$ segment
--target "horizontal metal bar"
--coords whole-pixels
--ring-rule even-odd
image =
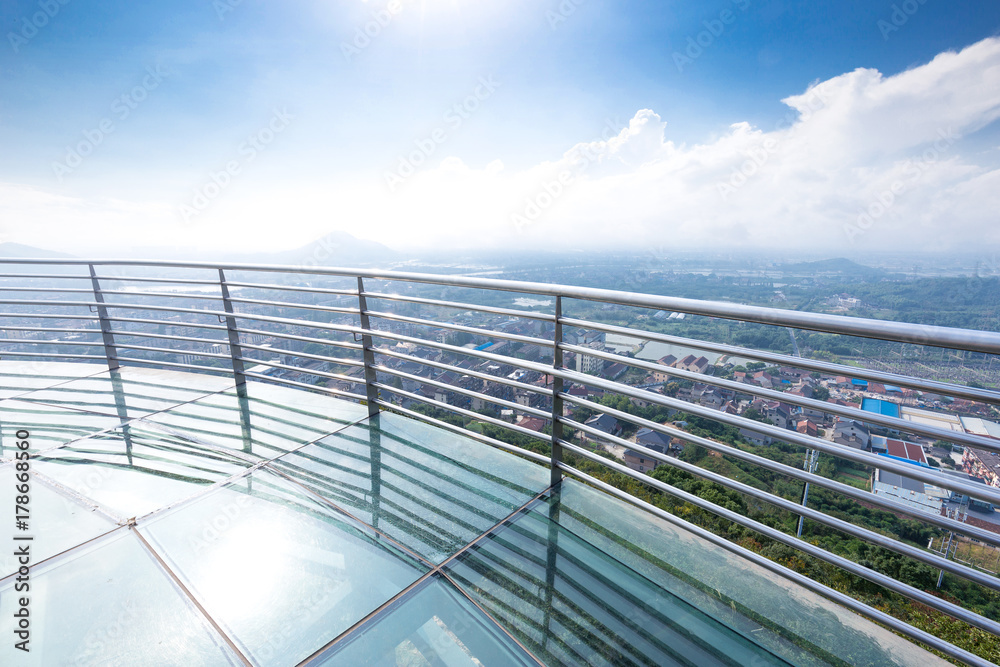
[[[286,385],[349,399],[360,402],[366,401],[366,396],[328,387],[317,385],[313,385],[283,378],[275,377],[247,370],[244,374],[248,377],[252,378]]]
[[[544,374],[553,375],[552,366],[501,355],[448,344],[426,339],[372,329],[367,331],[373,338],[385,339],[432,348],[472,357],[500,364],[512,366],[529,370],[534,370]],[[375,353],[384,353],[385,349],[375,348]]]
[[[407,379],[462,395],[481,399],[487,402],[498,405],[543,418],[547,421],[551,419],[551,412],[523,405],[456,386],[403,372],[383,366],[375,366],[373,370]]]
[[[78,329],[51,327],[32,327],[6,326],[1,327],[4,331],[27,331],[39,333],[74,333],[89,334],[94,333],[101,334],[100,328],[84,329]]]
[[[565,440],[560,440],[559,445],[585,458],[601,464],[608,468],[733,522],[867,580],[919,602],[957,619],[991,633],[1000,635],[1000,624],[952,603],[920,590],[814,545],[713,503],[649,476],[632,470],[626,466],[613,462]]]
[[[225,325],[191,322],[176,322],[169,320],[161,320],[138,318],[132,318],[109,316],[106,321],[112,322],[160,325],[170,327],[187,327],[201,329],[225,331],[227,330]],[[117,328],[114,333],[125,332],[128,330],[117,330]]]
[[[704,384],[728,389],[737,392],[808,408],[858,421],[965,445],[1000,452],[1000,440],[993,440],[980,436],[944,429],[847,406],[841,406],[831,403],[753,385],[661,365],[655,363],[573,345],[561,344],[563,350],[607,360]]]
[[[466,369],[434,361],[411,355],[382,348],[373,348],[375,354],[414,362],[426,366],[446,371],[450,371],[489,381],[551,397],[554,391],[546,387],[539,387],[503,377],[491,375],[470,369]]]
[[[473,304],[391,294],[367,292],[363,295],[369,298],[437,306],[469,311],[483,312],[537,320],[555,323],[555,316],[551,314],[489,306]]]
[[[88,346],[99,346],[103,348],[103,341],[99,342],[83,341],[70,341],[48,340],[24,339],[4,339],[0,338],[0,345],[5,344],[19,344],[42,345],[65,345]]]
[[[79,293],[92,294],[94,290],[85,288],[62,288],[40,287],[7,287],[0,285],[0,292],[29,292],[52,293]]]
[[[377,404],[390,412],[397,412],[455,433],[513,453],[533,461],[547,466],[549,462],[548,457],[484,435],[434,418],[402,407],[379,398]]]
[[[125,349],[154,352],[172,355],[189,355],[201,357],[222,359],[223,360],[231,360],[230,354],[220,354],[190,350],[180,350],[168,348],[162,348],[154,346],[144,346],[124,344],[116,342],[116,347]]]
[[[240,303],[271,306],[277,308],[288,308],[312,310],[320,312],[327,312],[343,314],[357,315],[360,311],[355,307],[339,307],[315,305],[299,303],[264,300],[234,297],[230,297],[230,301],[234,303]]]
[[[35,307],[43,306],[64,307],[78,307],[83,308],[98,305],[96,301],[78,301],[56,300],[48,300],[6,299],[1,299],[0,304],[9,305],[21,305]],[[23,314],[19,317],[30,317],[30,314]]]
[[[176,292],[172,293],[168,292],[152,292],[128,291],[101,289],[100,293],[106,295],[111,295],[133,297],[179,298],[218,301],[222,301],[221,294],[217,295],[198,294],[192,293]]]
[[[107,362],[106,355],[67,354],[57,353],[43,353],[12,351],[4,351],[0,350],[0,357],[8,358],[9,357],[32,357],[51,358],[74,359],[92,359]]]
[[[62,279],[83,280],[90,284],[90,276],[83,274],[79,275],[65,274],[28,274],[0,273],[0,279]],[[1,259],[0,264],[11,264],[16,263]]]
[[[148,365],[157,367],[180,368],[187,370],[194,370],[200,372],[208,372],[215,375],[219,375],[232,376],[232,370],[220,367],[203,366],[199,365],[180,362],[172,362],[119,356],[116,358],[123,366],[136,364],[141,365]]]
[[[855,524],[840,519],[768,492],[756,488],[725,476],[668,456],[569,419],[557,417],[565,426],[604,438],[610,442],[623,446],[655,460],[683,471],[784,510],[820,523],[867,542],[896,552],[929,565],[937,569],[942,569],[993,590],[1000,590],[1000,580],[994,575],[977,571],[953,561],[945,559],[935,553],[922,550]]]
[[[119,282],[145,282],[165,284],[182,284],[201,285],[218,287],[219,283],[218,279],[192,279],[170,278],[155,278],[131,276],[111,276],[104,275],[96,277],[101,283],[118,281]]]
[[[362,361],[338,357],[331,357],[320,355],[283,349],[242,343],[241,348],[273,353],[327,362],[335,364],[363,367],[364,365]]]
[[[241,336],[252,335],[261,335],[269,337],[334,346],[340,348],[355,350],[364,350],[361,344],[348,341],[339,341],[331,339],[315,338],[282,333],[259,330],[240,328],[239,332]]]
[[[133,337],[150,338],[168,340],[172,340],[197,343],[209,345],[223,345],[228,347],[228,341],[225,339],[207,339],[195,337],[189,337],[155,333],[149,332],[140,332],[128,330],[115,330],[116,340],[118,336],[126,338]],[[187,350],[175,350],[178,352],[184,352]]]
[[[890,499],[807,471],[801,468],[790,466],[711,439],[692,434],[675,427],[649,420],[584,399],[563,393],[559,395],[566,402],[610,415],[614,417],[682,440],[796,479],[816,485],[865,503],[875,505],[884,510],[905,515],[919,521],[975,538],[983,542],[1000,547],[1000,534],[943,516],[926,513]],[[644,452],[640,444],[629,448],[635,451]]]
[[[411,317],[397,315],[390,313],[369,310],[364,313],[371,317],[409,323],[441,329],[460,331],[489,338],[499,338],[519,342],[538,345],[549,348],[553,347],[553,341],[539,338],[484,329]]]
[[[933,393],[942,394],[993,404],[1000,404],[1000,392],[984,389],[901,375],[863,368],[731,345],[704,341],[578,319],[562,318],[561,322],[565,325],[617,334],[733,356],[749,358],[781,366],[796,367],[827,374],[861,379]]]
[[[402,281],[459,287],[478,287],[492,290],[553,296],[678,312],[794,328],[909,343],[1000,354],[1000,334],[994,332],[962,330],[954,328],[785,310],[724,302],[702,301],[687,298],[640,294],[603,289],[461,276],[445,276],[407,272],[346,268],[309,267],[289,265],[254,265],[250,264],[108,259],[19,259],[0,259],[0,264],[133,266],[183,268],[285,273],[368,278],[379,280]]]
[[[908,624],[886,613],[869,606],[845,594],[828,587],[810,578],[702,528],[560,461],[558,468],[588,484],[650,513],[669,523],[737,556],[759,566],[872,620],[956,659],[977,667],[996,667],[992,663],[933,635]]]
[[[364,378],[358,378],[341,374],[327,372],[286,365],[284,364],[247,357],[239,356],[239,360],[256,365],[262,365],[283,370],[291,371],[303,374],[356,384],[364,384]]]
[[[284,285],[261,283],[252,283],[228,280],[227,278],[227,284],[231,287],[241,287],[268,290],[279,290],[306,293],[313,293],[357,297],[357,290],[345,289],[321,288],[290,285]]]
[[[98,316],[67,314],[49,314],[27,313],[0,313],[0,318],[25,319],[72,319],[99,322]],[[36,307],[41,302],[35,302]]]
[[[374,383],[375,387],[397,395],[403,396],[458,414],[469,417],[475,420],[487,422],[527,436],[546,441],[551,441],[551,436],[509,423],[475,412],[444,403],[381,383]]]
[[[362,328],[350,325],[342,325],[310,320],[298,320],[280,317],[259,315],[247,313],[236,312],[227,315],[238,320],[248,320],[255,321],[328,331],[333,331],[345,334],[362,333]],[[240,328],[241,333],[246,330]],[[225,317],[225,313],[219,313]],[[210,313],[214,315],[217,313]]]

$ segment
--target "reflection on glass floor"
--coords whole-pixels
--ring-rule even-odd
[[[838,606],[697,537],[572,479],[550,489],[548,469],[486,445],[392,413],[369,419],[365,407],[322,395],[254,381],[239,390],[227,378],[131,368],[96,373],[93,366],[0,363],[0,479],[0,503],[14,505],[16,431],[31,432],[31,561],[32,653],[16,652],[9,640],[0,644],[0,665],[493,665],[497,664],[710,665],[937,664],[935,656]],[[0,556],[0,619],[13,618],[18,562]]]

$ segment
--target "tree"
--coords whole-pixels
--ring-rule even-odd
[[[770,420],[757,409],[752,406],[743,412],[742,416],[746,418],[767,424],[773,424]]]

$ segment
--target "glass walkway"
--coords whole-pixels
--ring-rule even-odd
[[[365,406],[315,393],[251,381],[239,392],[231,378],[133,367],[110,371],[97,365],[0,361],[0,498],[11,525],[0,537],[31,538],[4,544],[0,561],[0,614],[7,629],[24,596],[30,597],[30,653],[18,650],[9,629],[0,647],[1,665],[513,665],[933,665],[941,660],[901,637],[695,534],[574,479],[551,486],[549,468],[462,436],[387,411],[369,420]],[[18,492],[18,452],[29,451],[29,494]],[[27,526],[16,530],[13,513],[27,494]],[[10,544],[30,545],[25,568]]]

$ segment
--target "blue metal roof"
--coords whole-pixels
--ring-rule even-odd
[[[900,413],[899,405],[894,402],[871,398],[864,398],[862,402],[862,410],[891,417],[900,418]]]

